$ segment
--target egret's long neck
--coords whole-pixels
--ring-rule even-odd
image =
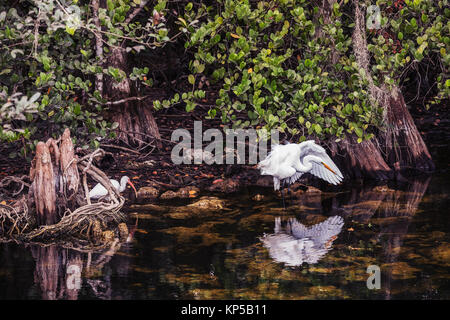
[[[299,160],[300,166],[300,171],[307,172],[311,170],[312,168],[312,162],[316,162],[320,163],[322,161],[321,158],[318,157],[313,155],[308,155],[303,158],[303,163],[300,161]]]

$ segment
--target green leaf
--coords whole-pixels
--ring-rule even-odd
[[[65,27],[66,32],[70,34],[70,35],[74,35],[74,34],[76,30],[77,29],[72,27],[66,26],[66,29]]]
[[[363,136],[363,130],[360,128],[359,127],[355,127],[355,133],[356,133],[358,137],[362,138]]]
[[[190,74],[188,77],[188,82],[192,85],[196,84],[195,83],[195,79],[194,75]]]
[[[319,124],[315,124],[315,125],[314,129],[317,134],[321,134],[322,130],[321,126]]]

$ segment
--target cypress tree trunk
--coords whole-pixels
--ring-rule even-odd
[[[368,178],[376,180],[387,180],[393,178],[393,172],[384,159],[376,140],[374,139],[368,141],[364,141],[360,143],[357,142],[357,137],[353,135],[338,144],[333,141],[330,145],[331,152],[333,158],[344,173],[345,172],[351,179],[361,179]]]
[[[109,76],[106,82],[106,95],[109,101],[124,101],[121,103],[111,105],[112,119],[119,124],[118,129],[118,135],[119,139],[129,144],[141,145],[142,141],[148,141],[150,136],[158,140],[160,137],[159,131],[155,120],[150,109],[151,105],[146,105],[144,101],[130,100],[125,100],[131,96],[131,85],[128,78],[123,79],[121,82],[117,82]],[[127,55],[124,48],[115,48],[111,53],[107,60],[107,65],[123,70],[128,75]]]
[[[385,141],[387,152],[387,161],[395,170],[399,171],[410,168],[417,169],[424,171],[432,171],[435,167],[428,149],[421,136],[405,103],[403,96],[398,88],[395,88],[390,95],[388,103],[385,107],[387,108],[388,129],[386,134]]]
[[[38,225],[48,224],[52,224],[56,222],[56,180],[54,174],[53,166],[49,148],[44,142],[39,142],[36,147],[36,153],[30,173],[30,177],[33,182],[30,189],[30,196],[32,197],[36,210],[36,218]]]
[[[358,66],[364,71],[365,77],[369,84],[368,89],[370,95],[373,100],[385,109],[384,118],[386,133],[380,132],[370,146],[370,142],[365,146],[361,146],[350,144],[354,147],[346,148],[350,158],[355,158],[354,160],[357,168],[362,168],[361,175],[379,179],[384,179],[391,176],[388,172],[381,174],[372,174],[382,169],[390,168],[397,173],[405,169],[418,169],[428,171],[434,170],[434,166],[429,152],[424,142],[417,129],[405,103],[402,93],[398,87],[394,86],[390,89],[384,85],[379,86],[375,85],[370,72],[370,61],[366,36],[366,27],[364,15],[358,0],[354,0],[355,12],[355,26],[353,34],[353,48]],[[365,149],[362,155],[359,149]],[[384,152],[379,152],[382,147]]]
[[[75,203],[75,196],[78,191],[79,179],[79,175],[77,167],[77,159],[75,155],[69,129],[65,129],[58,146],[58,142],[51,138],[45,143],[40,141],[36,147],[36,153],[30,171],[30,179],[32,182],[29,193],[28,202],[36,208],[36,220],[38,225],[50,225],[59,221],[60,215],[67,207],[72,207]]]

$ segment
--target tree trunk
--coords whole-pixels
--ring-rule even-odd
[[[432,171],[435,167],[428,149],[416,127],[412,117],[409,112],[405,103],[403,96],[398,88],[395,88],[390,95],[388,103],[385,107],[387,108],[388,129],[386,134],[387,162],[397,171],[410,168],[426,171]]]
[[[350,158],[356,157],[355,163],[363,161],[368,165],[358,166],[362,170],[361,175],[373,178],[373,173],[390,167],[397,173],[405,169],[417,169],[429,171],[433,170],[434,166],[430,154],[417,129],[404,101],[403,96],[399,88],[395,86],[391,89],[384,85],[378,86],[374,83],[370,70],[370,58],[367,45],[365,17],[361,8],[358,0],[354,0],[355,12],[355,27],[353,33],[353,48],[358,66],[363,70],[365,80],[368,82],[368,91],[371,97],[374,101],[385,109],[384,123],[387,129],[387,134],[380,133],[370,147],[370,142],[362,142],[368,144],[365,146],[359,146],[352,143],[353,147],[347,148]],[[386,150],[384,157],[376,146],[378,144],[384,146]],[[379,178],[390,177],[390,174],[376,174],[375,178]],[[358,151],[364,150],[364,154]],[[351,155],[352,151],[355,155]]]
[[[119,104],[111,104],[112,119],[119,124],[118,129],[118,138],[128,144],[141,145],[143,142],[153,138],[158,141],[160,137],[159,131],[155,120],[150,109],[151,105],[147,105],[142,101],[134,101],[126,100]],[[131,85],[128,78],[123,79],[121,82],[117,82],[109,76],[106,82],[106,95],[109,101],[117,101],[131,97]],[[127,56],[124,48],[116,48],[112,50],[106,65],[117,68],[128,74]]]
[[[378,180],[386,180],[392,178],[393,174],[391,169],[385,161],[378,144],[378,141],[364,141],[358,144],[357,139],[354,135],[348,137],[338,145],[331,141],[331,150],[333,158],[347,177],[354,179],[361,179],[368,178]],[[331,15],[332,17],[333,4],[337,2],[336,0],[322,0],[322,2],[319,13],[322,17],[325,24],[332,23]],[[334,47],[334,41],[331,39],[331,56],[330,58],[331,64],[336,64],[339,60],[339,54]],[[355,52],[360,60],[364,61],[360,64],[365,64],[367,56],[362,55],[358,52]],[[317,38],[323,38],[323,31],[319,28],[316,35]],[[362,41],[359,37],[354,36],[353,39],[356,44]]]
[[[333,158],[345,174],[353,179],[361,179],[368,178],[376,180],[387,180],[393,178],[393,173],[390,167],[386,163],[382,155],[375,139],[370,140],[359,143],[357,142],[357,138],[355,135],[348,137],[340,143],[331,142],[330,147]]]
[[[47,224],[54,224],[56,221],[56,192],[54,172],[49,147],[43,142],[39,142],[36,147],[36,153],[30,173],[30,177],[33,182],[30,189],[32,193],[36,210],[36,218],[38,225]]]
[[[67,127],[61,137],[60,150],[60,167],[62,175],[63,181],[63,193],[68,201],[69,200],[73,199],[78,190],[80,179],[78,171],[77,163],[73,145],[70,135],[70,131]]]
[[[78,191],[79,181],[79,176],[76,159],[69,129],[66,129],[61,137],[59,147],[57,141],[51,138],[45,143],[40,141],[36,147],[36,153],[30,171],[30,178],[32,182],[29,197],[29,202],[34,203],[36,210],[36,219],[38,225],[50,225],[58,222],[59,218],[58,214],[75,202],[75,195]]]

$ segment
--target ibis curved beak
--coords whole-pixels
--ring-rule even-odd
[[[323,162],[322,163],[324,166],[326,168],[334,174],[337,175],[328,165]]]
[[[137,192],[135,187],[131,181],[129,180],[127,183],[133,188],[135,193],[137,199]]]

